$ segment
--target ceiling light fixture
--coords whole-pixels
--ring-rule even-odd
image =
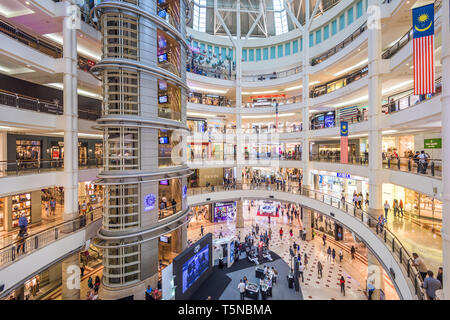
[[[350,67],[344,69],[332,75],[335,76],[339,76],[348,72],[367,63],[368,61],[368,59],[365,59]]]
[[[242,116],[242,119],[257,119],[268,118],[272,118],[275,116],[271,115],[256,115],[252,116],[248,115],[250,116]],[[288,113],[284,114],[279,114],[278,117],[290,117],[296,115],[295,113]]]
[[[216,117],[218,116],[213,114],[199,113],[191,112],[187,112],[188,117],[189,116],[193,116],[208,117]]]
[[[197,91],[213,93],[220,94],[224,94],[228,92],[228,89],[224,90],[219,89],[215,89],[205,88],[193,86],[189,86],[189,88],[193,91]]]

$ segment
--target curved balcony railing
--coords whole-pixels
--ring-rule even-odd
[[[3,90],[0,89],[0,104],[20,109],[46,113],[50,114],[61,115],[63,114],[63,105],[53,102],[36,98],[30,97],[23,95]],[[78,113],[79,118],[94,121],[101,117],[101,108],[79,106]]]
[[[375,235],[384,242],[386,247],[392,255],[392,256],[402,267],[402,271],[406,277],[410,280],[414,288],[414,292],[418,300],[423,300],[427,298],[425,290],[422,287],[423,281],[417,269],[413,264],[413,260],[409,253],[396,236],[391,232],[387,226],[381,227],[377,219],[366,212],[356,207],[351,203],[345,202],[340,199],[315,190],[304,188],[300,188],[288,185],[268,185],[234,184],[226,187],[220,185],[218,186],[192,188],[188,189],[188,196],[203,194],[213,192],[220,192],[232,190],[258,190],[281,191],[308,197],[329,205],[342,211],[352,216],[360,221]]]
[[[317,65],[318,64],[326,60],[332,56],[339,52],[346,47],[362,34],[366,29],[367,31],[367,22],[364,22],[360,27],[344,40],[340,43],[326,52],[311,59],[311,66]]]
[[[214,95],[210,94],[196,93],[191,93],[191,94],[187,99],[188,102],[197,104],[214,106],[223,107],[228,107],[232,108],[235,107],[235,101],[233,101],[224,96]]]
[[[310,98],[314,98],[333,92],[354,82],[368,75],[368,65],[359,70],[351,73],[342,77],[329,81],[327,83],[316,86],[310,91]]]
[[[98,207],[85,215],[81,215],[74,219],[57,224],[33,234],[27,236],[21,240],[20,239],[14,240],[0,249],[0,268],[4,267],[9,264],[18,260],[58,240],[66,237],[82,229],[91,223],[102,218],[102,207]]]
[[[284,106],[292,104],[303,102],[302,95],[298,95],[296,96],[280,98],[274,98],[273,97],[272,102],[265,102],[261,103],[255,102],[246,103],[241,106],[244,108],[251,108],[270,107],[274,107],[273,103],[278,103],[278,107],[281,111]]]
[[[340,157],[340,153],[334,153],[330,151],[330,152],[326,153],[328,152],[317,154],[310,154],[310,161],[328,162],[333,163],[340,163],[341,161]],[[354,155],[349,154],[347,164],[362,165],[367,166],[369,162],[369,159],[368,154]]]
[[[332,125],[327,127],[326,128],[324,123],[322,124],[310,123],[310,130],[318,130],[332,128],[339,127],[340,125],[341,120],[338,118],[336,118]],[[350,118],[345,120],[349,124],[361,123],[368,120],[365,120],[363,115],[361,113],[360,115],[356,115]]]
[[[420,95],[414,95],[413,89],[410,89],[404,92],[405,95],[408,91],[410,93],[399,98],[395,99],[388,99],[389,101],[382,106],[382,112],[386,114],[391,114],[419,104],[436,96],[441,94],[442,90],[442,82],[441,84],[442,77],[438,77],[435,82],[436,89],[434,94]],[[396,95],[403,95],[401,93]]]
[[[413,30],[412,28],[395,43],[390,47],[383,52],[382,57],[384,59],[388,59],[390,58],[408,43],[412,38],[413,40]],[[435,12],[440,8],[442,4],[442,0],[436,0],[435,3]],[[390,3],[390,0],[389,1],[385,0],[386,1],[382,3]]]
[[[439,178],[443,177],[442,176],[442,159],[427,159],[427,161],[421,161],[417,159],[402,157],[386,157],[382,163],[383,168],[401,171],[406,172],[416,173],[422,175]]]
[[[257,128],[242,128],[239,134],[264,134],[268,133],[273,134],[279,133],[283,133],[302,132],[302,123],[297,124],[290,124],[286,126],[281,126],[281,125],[277,128],[273,127]],[[227,127],[211,127],[205,132],[200,132],[196,130],[191,130],[191,134],[198,134],[202,135],[213,134],[236,134],[236,129]],[[193,138],[201,138],[201,136],[193,136]],[[209,137],[204,137],[208,138],[209,141]]]
[[[39,51],[44,54],[45,54],[54,58],[63,58],[62,46],[57,46],[50,42],[34,36],[19,29],[14,26],[9,24],[2,20],[0,20],[0,32],[14,39],[19,41],[19,42]],[[85,58],[81,56],[78,56],[78,67],[82,70],[89,71],[91,67],[95,64],[95,61]]]
[[[39,160],[27,160],[5,161],[0,161],[0,177],[16,176],[20,175],[33,174],[44,172],[52,171],[63,170],[64,166],[64,159],[57,159],[49,160],[41,159]],[[98,168],[102,167],[103,162],[102,158],[80,158],[77,166],[81,169],[92,168]]]
[[[186,64],[186,71],[192,73],[208,77],[226,80],[234,80],[236,79],[236,75],[233,71],[229,70],[221,71],[211,67],[199,65],[191,61]]]
[[[259,81],[272,80],[280,78],[284,78],[293,75],[297,74],[302,72],[302,66],[299,66],[291,68],[290,69],[277,72],[268,73],[264,74],[250,75],[242,75],[242,81],[249,82]]]

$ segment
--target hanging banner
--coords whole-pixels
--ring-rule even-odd
[[[341,122],[340,125],[340,134],[341,138],[340,145],[340,161],[343,165],[348,163],[348,122]]]
[[[434,47],[434,3],[420,7],[413,8],[412,14],[413,36],[413,52],[414,74],[414,95],[421,95],[435,92]]]

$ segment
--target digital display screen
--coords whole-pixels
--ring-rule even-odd
[[[166,91],[167,89],[167,82],[163,81],[159,80],[161,81],[158,81],[159,86],[159,90],[162,91]]]
[[[325,125],[326,128],[333,127],[334,127],[334,121],[335,117],[334,114],[327,114],[324,119]]]
[[[209,245],[207,244],[202,248],[188,260],[182,265],[182,292],[185,293],[187,289],[191,287],[209,267]]]
[[[160,236],[160,241],[165,243],[169,243],[170,242],[170,238],[166,236]]]
[[[159,103],[162,104],[167,103],[168,101],[168,96],[166,95],[161,95],[163,96],[159,96]]]
[[[158,60],[160,63],[168,60],[167,57],[167,53],[162,53],[164,54],[160,54],[158,57]]]
[[[164,4],[166,3],[166,0],[158,0],[158,4],[161,4],[159,5]]]
[[[169,180],[163,180],[159,181],[159,184],[162,185],[169,185]]]
[[[168,144],[169,142],[169,138],[167,137],[159,137],[159,144]]]
[[[230,250],[229,254],[230,262],[231,264],[234,260],[234,256],[235,244],[233,240],[230,244]]]
[[[214,209],[214,222],[218,222],[230,220],[234,220],[235,216],[236,210],[234,203],[235,202],[228,202],[226,203],[216,203]]]

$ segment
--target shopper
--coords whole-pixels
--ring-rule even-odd
[[[304,267],[302,263],[299,263],[299,278],[301,275],[302,281],[303,283],[304,281]]]
[[[283,231],[282,226],[279,231],[280,238],[282,241]]]
[[[93,280],[91,276],[90,275],[87,281],[87,284],[89,289],[93,289]]]
[[[340,281],[339,279],[341,292],[343,295],[344,297],[345,295],[345,280],[343,276],[341,276]]]
[[[386,224],[386,220],[383,215],[382,213],[378,218],[377,224],[376,227],[377,233],[380,232],[382,233],[384,228],[385,222]]]
[[[22,214],[19,219],[18,223],[21,231],[23,230],[26,234],[27,231],[28,221],[27,217],[25,213],[22,213]]]
[[[355,255],[356,251],[355,247],[352,245],[351,250],[351,257],[353,261],[355,259]]]
[[[201,225],[200,232],[201,237],[203,237],[204,233],[204,229],[203,225]]]
[[[386,220],[388,216],[388,211],[390,210],[390,206],[387,200],[386,200],[384,204],[384,209]]]
[[[331,257],[332,251],[330,245],[327,250],[327,261],[330,262],[331,262]]]
[[[401,214],[402,218],[404,217],[403,210],[404,206],[403,201],[401,198],[399,204],[399,208],[400,212],[399,213]]]
[[[443,286],[443,268],[441,267],[439,267],[438,272],[436,279],[440,281],[441,285],[442,288]]]
[[[308,257],[305,251],[304,258],[304,264],[305,270],[307,267],[308,261]]]
[[[341,248],[339,251],[339,259],[340,263],[342,263],[343,257],[343,253]]]
[[[56,207],[56,202],[55,198],[52,198],[50,201],[50,209],[51,215],[55,215]]]
[[[98,290],[100,286],[101,281],[100,280],[99,276],[96,276],[95,279],[94,290],[95,290],[99,291]]]
[[[153,291],[150,285],[149,285],[146,290],[145,293],[145,300],[154,300],[153,296],[152,295],[152,291]]]
[[[22,253],[25,253],[25,245],[26,233],[26,229],[20,229],[20,230],[17,237],[18,241],[17,242],[17,247],[16,251],[18,255],[19,252],[21,248],[22,249]]]
[[[332,259],[333,265],[335,261],[336,253],[335,249],[333,247],[332,252]]]
[[[320,279],[322,278],[322,274],[323,268],[322,264],[319,260],[317,266],[318,274],[318,278]]]
[[[419,257],[417,253],[412,253],[413,259],[413,264],[418,270],[421,275],[422,279],[425,280],[428,270],[425,264],[421,258]]]
[[[245,288],[246,286],[242,279],[241,278],[239,285],[238,283],[238,287],[240,294],[240,300],[245,300],[245,290],[246,290]]]
[[[426,289],[427,294],[429,300],[433,300],[436,298],[435,291],[442,288],[441,282],[433,277],[433,273],[432,271],[428,271],[427,273],[428,277],[426,277],[423,283],[423,288]]]
[[[325,232],[322,237],[323,241],[323,246],[326,246],[326,240],[327,238]]]

